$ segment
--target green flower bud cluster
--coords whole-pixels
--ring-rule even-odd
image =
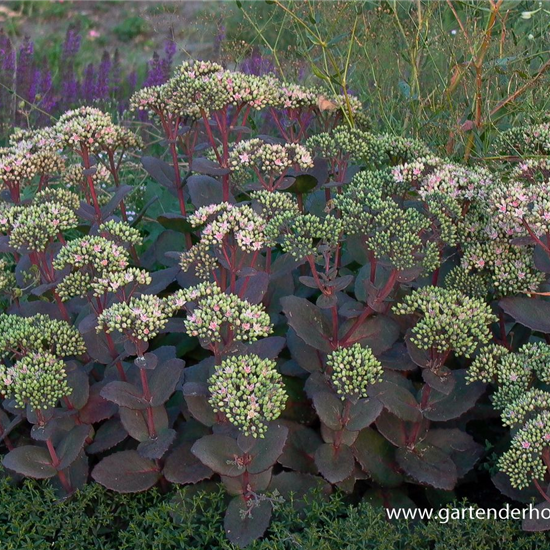
[[[496,222],[500,228],[508,234],[515,236],[528,234],[524,224],[528,225],[530,230],[537,236],[545,235],[550,229],[550,181],[530,183],[525,181],[512,181],[505,185],[494,186],[490,198],[490,202]]]
[[[271,78],[259,77],[226,70],[220,65],[206,61],[194,61],[183,63],[176,71],[174,76],[166,84],[166,94],[169,112],[200,119],[203,112],[208,117],[212,111],[217,111],[231,105],[236,106],[247,105],[254,109],[259,110],[273,103],[275,89]]]
[[[328,355],[326,362],[331,372],[330,377],[333,385],[338,395],[344,400],[348,399],[354,402],[362,398],[368,398],[369,386],[381,381],[383,373],[382,365],[376,358],[369,347],[363,347],[357,343],[352,346],[347,348],[339,348]]]
[[[142,238],[139,230],[131,226],[127,223],[113,220],[102,223],[99,227],[98,232],[101,234],[108,234],[105,236],[119,245],[136,246],[142,244]]]
[[[138,110],[147,112],[151,114],[157,114],[161,112],[166,108],[167,100],[167,85],[145,87],[135,92],[130,99],[130,110]]]
[[[120,289],[128,285],[133,283],[134,287],[152,284],[152,279],[149,273],[143,270],[131,266],[124,271],[118,272],[110,272],[103,276],[99,276],[89,279],[88,286],[92,288],[94,296],[102,296],[106,293],[115,293]],[[80,272],[75,272],[84,275]]]
[[[550,446],[550,411],[544,411],[536,417],[528,421],[513,437],[510,449],[499,459],[498,464],[499,469],[508,475],[512,486],[521,489],[528,487],[534,479],[543,480],[547,469],[541,457],[544,450]]]
[[[80,206],[80,201],[78,195],[64,188],[57,188],[49,187],[35,194],[34,200],[34,204],[55,203],[59,204],[68,209],[76,212]]]
[[[90,173],[93,184],[98,196],[98,200],[101,205],[106,204],[110,199],[112,195],[108,190],[111,185],[111,175],[105,166],[100,164],[94,166]],[[88,184],[84,172],[83,166],[79,164],[74,164],[67,167],[62,174],[62,179],[73,192],[78,193],[82,196],[86,196],[88,189]]]
[[[0,292],[5,293],[9,293],[17,287],[15,275],[12,270],[12,266],[5,258],[0,258]]]
[[[394,181],[401,185],[407,192],[412,188],[419,189],[422,181],[431,173],[435,171],[443,162],[440,158],[433,156],[428,156],[415,159],[405,163],[396,165],[391,168],[391,175]]]
[[[260,208],[261,216],[266,220],[270,220],[283,213],[291,213],[295,216],[300,216],[300,211],[297,202],[290,193],[276,192],[272,192],[265,190],[258,190],[250,193],[250,197],[253,202],[253,206],[256,202]]]
[[[546,158],[537,158],[535,159],[525,159],[513,167],[510,173],[509,179],[513,181],[516,180],[524,180],[529,183],[544,183],[550,180],[550,159]]]
[[[187,333],[191,336],[195,336],[208,344],[212,343],[216,344],[223,341],[223,335],[229,330],[234,340],[252,342],[271,333],[272,325],[269,316],[262,305],[253,305],[234,294],[225,294],[215,285],[204,283],[195,287],[178,291],[170,300],[171,305],[175,309],[187,306],[188,314],[184,322]]]
[[[529,420],[544,410],[550,410],[550,392],[539,389],[532,389],[527,391],[509,404],[503,410],[501,416],[503,425],[512,427],[524,424]]]
[[[245,356],[231,356],[224,360],[209,380],[209,388],[211,395],[209,401],[215,412],[224,414],[228,421],[239,429],[244,435],[263,438],[267,429],[267,423],[278,418],[283,410],[287,400],[287,395],[284,388],[282,377],[276,369],[275,361],[268,359],[262,359],[255,354]]]
[[[11,367],[0,366],[0,392],[9,397],[14,398],[19,407],[24,407],[27,403],[34,410],[40,410],[56,406],[57,402],[64,397],[70,395],[72,391],[66,381],[66,373],[63,361],[48,352],[41,352],[28,354],[22,358]]]
[[[0,216],[0,229],[8,233],[10,246],[14,248],[40,252],[45,250],[50,243],[56,238],[58,234],[78,226],[78,220],[74,211],[63,204],[56,202],[43,202],[24,206],[16,206],[4,211]]]
[[[21,140],[9,147],[3,149],[0,153],[0,184],[8,186],[17,185],[20,189],[30,184],[36,176],[47,176],[60,173],[62,171],[64,164],[63,158],[56,153],[51,147],[43,146],[37,146],[35,142],[31,140]]]
[[[139,297],[133,297],[127,302],[115,303],[101,313],[98,317],[97,333],[105,330],[107,334],[117,331],[123,334],[133,341],[148,341],[154,338],[166,325],[173,309],[167,301],[154,295],[143,295]]]
[[[293,111],[303,109],[316,107],[318,103],[320,94],[320,90],[315,88],[309,88],[293,83],[281,83],[273,80],[274,91],[274,95],[272,103],[272,107],[279,109],[289,109]]]
[[[504,409],[512,405],[515,401],[524,396],[537,379],[545,383],[550,382],[550,345],[541,342],[524,344],[517,353],[512,353],[501,346],[489,346],[483,349],[473,362],[468,372],[468,381],[480,380],[484,382],[494,382],[498,389],[493,395],[493,405],[499,409]]]
[[[46,315],[38,314],[31,317],[23,317],[7,314],[0,314],[0,357],[19,356],[34,353],[41,353],[47,351],[58,357],[76,356],[85,353],[86,349],[83,339],[78,330],[64,321],[52,319]]]
[[[450,290],[455,290],[471,297],[478,298],[483,298],[487,296],[489,283],[487,279],[487,275],[484,273],[473,272],[460,266],[456,266],[445,276],[444,283],[444,287]]]
[[[58,285],[57,291],[62,300],[67,300],[76,296],[85,297],[92,288],[97,295],[102,295],[104,291],[112,286],[118,288],[125,279],[125,273],[129,265],[129,255],[126,249],[110,240],[100,236],[87,236],[69,242],[61,249],[53,262],[53,267],[60,271],[70,266],[71,270]],[[131,278],[128,282],[150,281],[148,274],[140,270],[131,273]],[[114,285],[106,284],[104,280],[112,280]],[[132,236],[134,230],[130,232]]]
[[[208,280],[211,271],[218,265],[217,257],[221,254],[228,239],[243,252],[252,253],[259,251],[266,245],[267,239],[265,232],[266,221],[248,205],[243,204],[235,205],[227,203],[221,203],[202,207],[189,217],[189,223],[194,227],[205,225],[201,232],[201,240],[188,251],[183,253],[180,258],[180,264],[185,271],[193,265],[197,276]]]
[[[385,198],[380,187],[369,187],[363,184],[365,178],[361,177],[353,180],[343,193],[334,198],[333,203],[341,212],[344,228],[348,235],[365,235],[367,245],[377,259],[387,259],[399,270],[405,270],[421,264],[427,270],[434,270],[439,264],[439,252],[437,243],[429,240],[431,225],[430,220],[416,208],[403,208],[393,198]]]
[[[430,157],[432,154],[428,146],[419,140],[391,134],[385,133],[377,136],[378,146],[379,150],[383,153],[387,163],[393,166],[413,161],[419,158]]]
[[[544,274],[535,268],[532,247],[514,245],[502,239],[496,239],[483,242],[470,242],[464,247],[461,265],[464,269],[470,272],[477,272],[487,276],[490,285],[497,296],[503,296],[520,293],[536,291],[545,278]]]
[[[120,149],[140,148],[141,144],[141,139],[128,130],[112,123],[110,115],[96,108],[88,107],[82,107],[77,109],[68,111],[61,116],[53,128],[59,142],[62,146],[79,151],[85,147],[88,151],[95,153]]]
[[[277,215],[266,224],[266,233],[272,243],[280,243],[282,250],[297,259],[302,259],[307,256],[316,254],[324,247],[334,248],[338,245],[343,228],[342,220],[331,215],[321,218],[313,214],[305,214],[297,216],[295,212],[289,211]]]
[[[254,138],[237,144],[230,153],[229,160],[230,168],[236,173],[250,168],[262,176],[271,189],[276,180],[286,173],[289,168],[293,167],[303,170],[313,167],[313,162],[310,151],[302,145],[289,143],[283,145],[275,143],[268,143],[258,138]]]
[[[491,338],[491,333],[487,325],[497,321],[490,308],[482,299],[469,297],[455,290],[451,290],[439,287],[428,286],[421,288],[406,296],[401,304],[394,306],[394,312],[399,315],[419,313],[421,317],[412,330],[411,342],[419,348],[426,350],[434,348],[438,353],[445,353],[452,350],[459,355],[470,357],[474,352],[479,344],[486,344]]]
[[[370,164],[381,164],[382,160],[377,141],[375,136],[369,132],[362,131],[357,129],[340,126],[335,129],[330,133],[323,133],[315,135],[308,139],[305,146],[310,150],[316,152],[323,157],[329,159],[336,159],[342,157],[346,157],[352,160]]]
[[[546,122],[539,124],[514,127],[501,134],[497,137],[495,147],[497,151],[513,156],[546,155],[550,155],[550,122]]]

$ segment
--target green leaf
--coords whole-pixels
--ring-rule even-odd
[[[53,477],[57,474],[57,470],[53,467],[50,455],[46,448],[27,445],[15,448],[5,456],[2,463],[4,467],[24,476],[36,479],[47,479]]]

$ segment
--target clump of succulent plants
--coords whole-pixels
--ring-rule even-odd
[[[246,75],[209,62],[185,62],[167,82],[136,91],[127,117],[147,118],[147,134],[91,106],[68,111],[52,127],[15,132],[0,161],[0,294],[0,394],[0,443],[5,446],[4,467],[23,476],[52,479],[61,497],[93,480],[117,492],[131,492],[218,480],[231,496],[224,521],[229,540],[243,547],[264,534],[276,503],[293,495],[296,504],[312,486],[327,494],[336,487],[354,497],[382,501],[386,507],[410,505],[483,476],[484,443],[510,427],[511,445],[499,460],[495,484],[514,499],[533,483],[543,496],[550,461],[548,347],[550,307],[547,297],[550,251],[547,205],[548,158],[531,158],[514,165],[504,159],[498,169],[467,166],[435,155],[425,144],[407,137],[370,133],[359,100],[263,76]],[[545,157],[545,126],[510,131],[506,144]],[[140,210],[128,210],[136,188],[146,187]],[[138,135],[156,134],[155,145],[147,148]],[[260,116],[270,136],[258,132]]]

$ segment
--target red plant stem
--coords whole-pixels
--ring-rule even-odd
[[[14,449],[14,447],[8,435],[7,435],[3,437],[3,441],[8,449],[10,451]],[[5,432],[4,428],[0,425],[0,435],[3,435]]]
[[[86,178],[91,196],[97,219],[99,223],[101,220],[101,213],[93,180],[92,175],[88,173],[86,176]],[[82,147],[80,152],[83,160],[84,168],[88,171],[91,167],[88,151],[86,147]]]
[[[333,446],[335,451],[338,451],[341,445],[343,435],[343,431],[349,420],[349,413],[351,406],[351,402],[347,399],[346,399],[342,416],[342,420],[343,428],[335,433],[334,438]]]
[[[113,339],[109,333],[105,333],[106,339],[108,345],[109,351],[113,360],[116,360],[117,354]],[[121,361],[119,359],[116,363],[117,370],[119,374],[120,379],[123,381],[128,381]]]
[[[348,344],[349,339],[355,331],[364,321],[367,317],[376,312],[369,306],[367,306],[360,316],[356,320],[352,326],[340,341],[340,345],[344,346]],[[375,301],[375,305],[383,302],[392,291],[397,279],[398,271],[394,268],[391,272],[387,282],[381,290]]]
[[[339,345],[338,337],[339,331],[338,308],[336,304],[331,307],[332,321],[332,333],[333,331],[331,345],[332,349],[337,349]]]
[[[57,469],[60,463],[59,459],[50,438],[49,437],[46,441],[47,446],[52,462],[53,467]],[[64,471],[60,470],[57,473],[57,474],[62,485],[66,493],[72,493],[73,491],[72,487]]]
[[[540,485],[537,479],[535,479],[533,480],[536,488],[543,498],[548,502],[550,502],[550,498]]]
[[[10,197],[13,203],[16,204],[20,204],[20,189],[19,184],[7,184],[10,193]]]
[[[109,165],[111,174],[112,174],[115,185],[118,188],[120,184],[120,181],[117,168],[114,161],[114,156],[112,150],[108,150],[107,154],[108,154]],[[121,216],[124,222],[128,223],[128,219],[124,199],[122,199],[120,204]]]
[[[150,403],[151,399],[151,395],[149,386],[148,382],[147,373],[145,369],[140,369],[140,375],[143,392],[143,396],[146,401]],[[156,438],[157,434],[155,427],[152,407],[149,405],[147,408],[147,422],[148,430],[150,438]]]
[[[318,274],[315,264],[314,259],[312,255],[308,255],[306,258],[308,262],[314,279],[320,291],[324,294],[326,294],[325,286],[323,284],[320,280]]]
[[[420,407],[421,412],[426,408],[431,392],[431,386],[426,384],[423,389]],[[414,429],[411,435],[410,441],[413,446],[416,444],[420,430],[423,420],[421,420],[415,424]]]

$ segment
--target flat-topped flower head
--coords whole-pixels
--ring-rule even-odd
[[[17,284],[14,272],[12,270],[14,265],[4,258],[0,258],[0,292],[5,293],[10,293],[17,288]]]
[[[33,410],[40,410],[55,407],[60,399],[70,395],[72,391],[66,381],[66,374],[64,362],[48,352],[34,352],[23,357],[11,367],[0,366],[0,392],[6,396],[14,399],[19,407],[23,407],[28,404]]]
[[[546,156],[550,154],[550,122],[542,122],[544,123],[514,127],[498,135],[495,144],[495,149],[499,152],[506,155],[517,156],[541,155]]]
[[[216,372],[211,376],[208,382],[211,395],[209,401],[215,412],[222,413],[229,422],[235,426],[246,436],[263,437],[267,429],[267,423],[278,418],[284,409],[287,399],[287,395],[284,389],[282,377],[276,369],[275,361],[268,359],[262,359],[254,354],[244,356],[231,356],[226,359],[216,368]]]
[[[130,109],[133,110],[144,111],[153,114],[158,114],[164,111],[167,106],[167,86],[165,85],[145,87],[135,92],[130,99]]]
[[[378,147],[385,159],[384,163],[393,166],[414,161],[419,158],[431,157],[433,155],[428,146],[424,143],[418,140],[388,133],[377,135]]]
[[[270,79],[226,70],[219,64],[207,61],[193,61],[184,63],[178,67],[174,75],[166,85],[166,94],[169,111],[185,117],[200,118],[203,114],[208,117],[211,112],[221,110],[229,106],[242,106],[246,105],[257,110],[262,109],[273,102],[274,90]]]
[[[340,348],[330,353],[327,357],[327,366],[330,370],[330,379],[338,395],[344,400],[348,399],[355,403],[359,399],[369,397],[368,393],[371,385],[381,381],[383,370],[381,364],[376,358],[369,347],[363,347],[357,343],[352,346],[345,348]]]
[[[316,256],[323,247],[335,248],[339,242],[340,237],[343,230],[343,224],[341,219],[331,215],[322,218],[312,214],[303,214],[297,215],[292,210],[275,215],[266,226],[266,233],[273,243],[279,243],[283,251],[288,253],[298,260],[311,255]]]
[[[133,267],[130,267],[123,271],[117,272],[110,272],[92,278],[90,277],[86,286],[85,296],[89,287],[93,290],[93,295],[99,297],[103,296],[107,293],[115,293],[129,285],[134,289],[140,286],[146,286],[152,283],[151,275],[144,270]],[[82,296],[84,294],[74,294]]]
[[[508,404],[502,411],[501,418],[504,425],[512,427],[516,427],[522,425],[542,412],[546,410],[550,410],[550,392],[539,389],[530,389]]]
[[[103,223],[99,226],[98,232],[102,235],[120,245],[131,246],[141,245],[142,241],[142,238],[139,230],[129,225],[128,223],[114,220],[110,220]]]
[[[186,331],[189,335],[198,337],[205,347],[211,344],[219,344],[229,332],[234,340],[246,342],[252,342],[271,333],[272,325],[263,305],[256,305],[244,300],[233,294],[225,294],[215,285],[204,283],[195,287],[178,291],[169,300],[171,305],[176,309],[184,307],[187,309],[187,316],[184,322]]]
[[[283,145],[276,143],[269,143],[257,138],[240,142],[233,148],[229,156],[230,169],[238,174],[247,171],[256,176],[260,184],[264,189],[273,190],[278,187],[282,178],[292,169],[300,171],[313,167],[313,160],[310,151],[302,145],[291,143],[287,143]]]
[[[364,178],[357,178],[338,195],[333,200],[334,206],[341,211],[344,230],[349,235],[359,235],[364,237],[366,246],[371,250],[375,258],[387,260],[398,270],[403,270],[418,266],[430,271],[439,266],[439,252],[437,243],[432,237],[432,224],[429,218],[416,208],[403,206],[391,197],[386,196],[383,186],[373,186]]]
[[[125,247],[107,238],[98,235],[84,237],[70,241],[60,250],[53,263],[53,267],[60,271],[70,266],[71,271],[63,277],[62,281],[58,284],[57,292],[64,301],[77,296],[84,297],[92,290],[96,296],[101,295],[100,289],[107,291],[112,288],[118,289],[126,279],[130,283],[143,284],[142,281],[150,281],[149,275],[140,270],[130,272],[132,275],[127,275],[129,264],[129,254]],[[115,224],[111,226],[116,231],[120,230],[124,233],[124,227]],[[105,285],[106,278],[113,280],[113,285]],[[134,229],[130,228],[129,239],[134,237]]]
[[[50,243],[56,240],[57,236],[65,231],[75,228],[78,224],[78,220],[73,209],[60,202],[43,202],[24,206],[17,206],[8,210],[3,214],[7,217],[0,221],[0,227],[9,234],[9,241],[11,246],[17,249],[40,252],[44,251]]]
[[[445,288],[458,291],[470,297],[483,298],[488,295],[488,284],[487,276],[482,273],[472,272],[460,266],[456,266],[445,276],[444,283]]]
[[[83,354],[86,350],[82,336],[76,328],[64,321],[52,319],[46,315],[38,314],[31,317],[24,317],[8,314],[0,314],[0,357],[19,357],[26,354],[35,353],[49,352],[58,357],[69,357]]]
[[[61,205],[66,208],[75,212],[80,208],[80,201],[78,195],[67,189],[61,188],[49,187],[35,194],[34,201],[35,204],[56,203]]]
[[[394,312],[399,315],[406,314],[419,314],[420,318],[412,330],[411,340],[418,348],[426,350],[433,349],[442,355],[452,350],[458,355],[470,357],[480,344],[485,344],[491,339],[490,324],[497,321],[490,308],[482,299],[470,297],[455,290],[451,290],[439,287],[428,286],[419,289],[404,297],[403,302],[394,307]]]
[[[294,110],[302,110],[316,107],[318,103],[321,91],[317,88],[311,88],[293,83],[284,83],[273,80],[274,92],[274,96],[272,106],[277,109]]]
[[[291,193],[276,192],[276,193],[265,190],[258,190],[250,193],[253,208],[259,210],[261,215],[265,220],[272,220],[276,215],[288,213],[292,213],[296,216],[300,215],[299,205]]]
[[[98,194],[98,199],[101,204],[108,202],[112,194],[107,190],[112,186],[111,175],[108,169],[101,164],[94,166],[86,172],[81,164],[72,164],[65,169],[61,176],[62,182],[72,191],[87,199],[88,189],[87,177],[91,177],[95,189]]]
[[[461,261],[462,268],[470,273],[478,273],[486,276],[489,285],[496,296],[514,295],[520,293],[528,293],[536,291],[545,279],[545,274],[536,269],[534,262],[532,247],[515,245],[501,238],[478,242],[470,242],[465,244]]]
[[[166,325],[171,314],[172,310],[167,301],[154,295],[143,295],[139,297],[132,297],[129,302],[115,303],[101,313],[98,318],[97,332],[104,330],[108,333],[116,331],[123,334],[133,342],[140,341],[148,341],[154,338]]]
[[[10,147],[4,149],[0,154],[0,184],[11,190],[13,188],[20,190],[29,185],[38,177],[46,178],[52,175],[58,174],[62,171],[64,164],[63,158],[54,150],[48,147],[39,147],[34,142],[30,141],[19,141]]]
[[[220,203],[199,208],[194,214],[189,217],[189,223],[196,228],[201,227],[201,240],[189,250],[181,255],[180,264],[184,270],[188,270],[192,265],[198,277],[208,279],[212,270],[218,266],[218,258],[223,252],[224,246],[233,246],[246,253],[255,253],[259,251],[265,246],[268,239],[265,233],[266,221],[248,205],[244,204],[235,205],[228,203]]]
[[[547,470],[541,454],[550,447],[550,411],[546,410],[527,422],[524,426],[515,433],[509,450],[499,459],[498,464],[499,469],[508,475],[512,486],[521,489],[528,487],[534,479],[543,480]]]
[[[341,126],[336,128],[330,133],[324,132],[313,136],[307,140],[306,145],[308,149],[329,160],[333,159],[344,158],[352,161],[378,165],[383,161],[376,136],[369,132],[363,131],[358,129]]]
[[[532,387],[536,380],[546,383],[550,383],[550,345],[540,342],[532,342],[523,345],[516,353],[512,353],[501,346],[492,345],[482,349],[480,353],[473,362],[468,371],[468,381],[479,380],[485,382],[493,382],[498,389],[492,396],[493,405],[499,409],[506,409],[523,396]]]

